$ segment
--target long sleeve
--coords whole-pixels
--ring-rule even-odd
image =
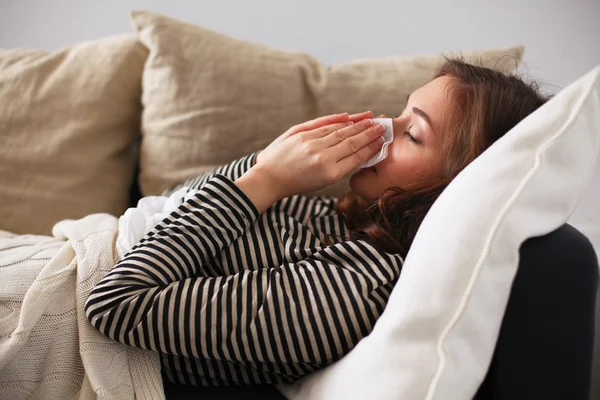
[[[170,195],[182,187],[187,186],[191,190],[198,190],[211,178],[217,174],[221,174],[234,181],[240,177],[246,172],[255,164],[255,160],[258,152],[253,152],[229,163],[217,167],[211,170],[186,180],[184,182],[177,185],[162,192],[161,195],[166,196]]]
[[[222,249],[229,246],[253,224],[259,216],[251,201],[233,182],[217,173],[196,193],[143,238],[92,291],[86,304],[86,314],[93,326],[109,337],[123,343],[172,355],[250,364],[269,362],[300,365],[291,375],[299,377],[320,366],[327,365],[347,353],[360,339],[368,334],[385,306],[385,302],[402,266],[394,257],[380,258],[372,248],[361,242],[345,242],[292,263],[283,263],[275,268],[248,269],[228,276],[208,277],[203,269],[211,263]],[[247,262],[253,263],[250,250],[240,249],[248,255]]]

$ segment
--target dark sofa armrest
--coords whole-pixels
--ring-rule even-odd
[[[595,304],[598,281],[598,258],[590,241],[580,232],[566,223],[560,228],[547,235],[527,240],[521,247],[519,268],[515,278],[491,365],[475,399],[513,400],[526,399],[554,399],[589,400],[594,339]]]

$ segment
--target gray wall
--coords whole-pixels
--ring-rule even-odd
[[[94,39],[104,35],[131,31],[127,13],[131,8],[149,9],[205,26],[228,34],[273,46],[308,52],[328,64],[359,58],[431,52],[463,48],[479,48],[523,43],[526,47],[525,61],[532,75],[554,85],[564,86],[594,65],[600,64],[600,23],[600,2],[596,0],[505,0],[501,2],[466,0],[443,1],[341,0],[202,0],[198,1],[122,0],[0,0],[0,47],[26,46],[51,50],[82,40]]]
[[[600,0],[505,0],[501,2],[466,0],[443,1],[343,0],[202,0],[198,1],[122,0],[95,1],[89,0],[0,0],[0,47],[30,47],[52,50],[84,40],[90,40],[107,35],[132,31],[128,18],[128,11],[133,8],[148,9],[211,28],[226,34],[276,47],[308,52],[328,64],[363,58],[522,44],[526,47],[522,72],[545,83],[548,92],[555,92],[600,63]],[[571,222],[590,237],[600,255],[600,163],[593,184]],[[595,387],[595,397],[600,399],[600,387]]]

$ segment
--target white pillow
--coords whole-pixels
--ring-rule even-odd
[[[435,202],[422,224],[406,259],[400,279],[392,292],[385,310],[369,336],[360,341],[350,353],[337,362],[292,384],[281,384],[276,387],[287,397],[294,400],[345,399],[469,399],[474,396],[489,367],[518,263],[519,248],[526,239],[546,234],[563,225],[576,208],[589,181],[597,159],[600,140],[600,103],[594,87],[600,75],[599,66],[563,90],[547,103],[516,126],[461,172]]]

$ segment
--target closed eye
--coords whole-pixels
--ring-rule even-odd
[[[421,143],[411,135],[409,131],[406,131],[405,133],[405,137],[406,135],[408,140],[418,144]]]

